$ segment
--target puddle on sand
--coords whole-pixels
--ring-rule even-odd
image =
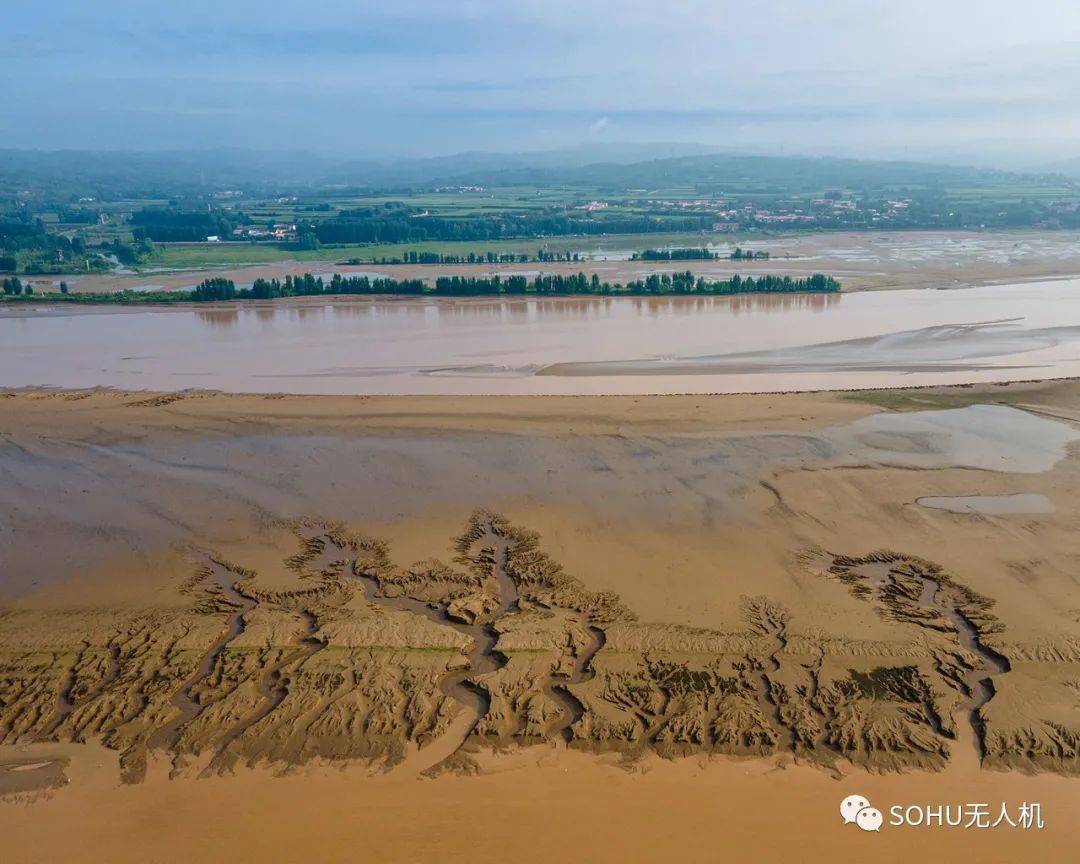
[[[37,792],[60,787],[67,783],[66,769],[69,761],[67,758],[44,758],[28,755],[11,758],[0,758],[0,797],[24,793]]]
[[[932,411],[876,414],[831,431],[829,436],[839,451],[851,458],[907,467],[934,468],[950,466],[1023,473],[1037,473],[1048,470],[1065,457],[1067,444],[1080,438],[1080,431],[1065,423],[1037,416],[1019,409],[997,405],[973,405],[962,408]]]
[[[999,495],[944,496],[926,496],[918,498],[916,503],[925,507],[963,514],[973,513],[986,515],[1041,514],[1053,512],[1055,506],[1045,495],[1032,493],[1015,493]]]

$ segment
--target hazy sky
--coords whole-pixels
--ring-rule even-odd
[[[274,0],[0,0],[4,53],[0,68],[0,147],[159,149],[230,145],[310,149],[360,158],[442,154],[465,149],[541,149],[592,141],[690,141],[748,150],[1034,162],[1080,156],[1080,4],[1071,0],[747,0],[610,0],[477,0],[461,2],[333,0],[281,3]]]

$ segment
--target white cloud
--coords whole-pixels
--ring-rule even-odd
[[[588,132],[591,137],[596,137],[607,128],[610,124],[609,118],[606,116],[602,116],[588,126]]]

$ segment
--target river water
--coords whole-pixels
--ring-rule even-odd
[[[1080,375],[1080,279],[950,290],[903,290],[832,295],[750,295],[727,298],[384,299],[309,300],[183,307],[23,306],[0,309],[0,387],[118,388],[164,390],[199,388],[231,391],[349,394],[565,394],[784,391],[1018,380]]]

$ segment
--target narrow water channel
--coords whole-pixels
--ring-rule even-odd
[[[859,572],[866,577],[873,587],[879,600],[889,599],[941,617],[950,626],[958,647],[978,661],[974,666],[967,669],[959,679],[954,679],[966,697],[965,713],[974,735],[979,760],[985,756],[985,724],[982,717],[982,709],[995,695],[994,676],[1010,672],[1010,665],[1007,659],[982,643],[977,629],[961,610],[959,603],[939,581],[913,568],[905,569],[899,580],[891,564],[875,563],[860,568]],[[917,591],[912,590],[909,580],[915,581]]]

